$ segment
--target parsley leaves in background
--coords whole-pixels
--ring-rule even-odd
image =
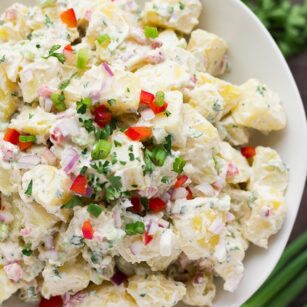
[[[307,49],[307,0],[306,0],[301,4],[294,4],[289,0],[241,0],[251,8],[271,33],[278,44],[283,54],[287,57],[297,54]]]

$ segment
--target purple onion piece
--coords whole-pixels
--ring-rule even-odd
[[[127,280],[127,276],[122,272],[118,270],[117,270],[111,278],[111,281],[115,284],[119,286],[120,285],[125,281]]]
[[[103,62],[105,63],[102,64],[107,73],[112,77],[114,76],[114,75],[110,67],[107,63]]]

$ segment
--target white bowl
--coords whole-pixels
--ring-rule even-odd
[[[239,306],[244,302],[261,286],[276,264],[286,244],[294,224],[299,207],[306,177],[307,165],[307,128],[304,108],[296,84],[283,56],[271,36],[252,12],[238,0],[203,0],[204,8],[200,27],[217,34],[226,39],[230,47],[230,57],[232,65],[232,71],[226,78],[234,83],[240,84],[252,77],[260,80],[280,94],[286,111],[288,122],[287,128],[283,132],[270,134],[257,139],[255,143],[270,146],[278,150],[284,160],[290,168],[290,181],[286,196],[288,211],[286,220],[282,229],[270,242],[268,250],[253,247],[248,250],[245,262],[245,276],[235,293],[227,293],[219,286],[218,294],[214,302],[214,307]],[[6,307],[23,307],[31,305],[10,301],[3,305]],[[13,0],[0,1],[0,10],[3,11]],[[18,0],[23,3],[34,3],[30,0]]]

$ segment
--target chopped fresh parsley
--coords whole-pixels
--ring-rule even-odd
[[[163,113],[168,117],[171,115],[171,112],[167,110]]]
[[[78,101],[76,105],[77,106],[76,110],[77,108],[77,113],[80,114],[85,114],[88,108],[89,110],[90,106],[91,108],[92,102],[90,98],[84,98],[79,101]]]
[[[31,180],[25,192],[25,195],[30,196],[28,197],[32,196],[32,193],[33,181]]]
[[[109,161],[105,161],[103,164],[100,160],[99,162],[92,164],[91,167],[96,170],[99,174],[107,175],[109,173],[110,169],[110,163]]]
[[[262,96],[264,96],[265,90],[266,92],[266,87],[262,85],[258,86],[257,87],[256,92]]]
[[[6,58],[6,57],[4,54],[0,59],[0,64],[5,62]]]
[[[83,166],[80,172],[81,175],[85,175],[88,169],[88,167],[87,166]]]
[[[71,209],[77,206],[83,206],[83,203],[80,197],[77,196],[73,196],[67,203],[62,206],[64,207],[62,208]]]
[[[130,152],[129,155],[129,159],[130,161],[134,161],[135,159],[135,158],[134,154]]]
[[[65,80],[60,83],[59,88],[61,90],[63,90],[67,88],[71,82],[71,81],[77,74],[78,73],[74,73],[70,78]]]
[[[107,103],[111,106],[115,104],[116,103],[116,99],[110,99],[106,101],[108,102]]]
[[[65,61],[65,57],[63,53],[61,53],[55,52],[61,48],[61,45],[53,45],[49,51],[48,55],[42,58],[47,59],[49,59],[47,58],[53,57],[57,58],[59,62],[61,62],[63,65]]]
[[[144,175],[149,174],[150,174],[154,171],[155,167],[151,159],[151,156],[152,154],[147,148],[144,153],[144,159],[145,165],[143,167],[143,171]]]
[[[92,119],[86,119],[81,121],[83,125],[83,126],[86,130],[86,131],[90,133],[91,132],[95,131],[95,127]]]
[[[172,137],[173,136],[169,135],[165,138],[165,142],[164,146],[167,151],[169,155],[171,155],[172,141]]]
[[[115,147],[120,147],[123,145],[121,143],[115,140],[114,139],[114,143]]]
[[[180,1],[179,4],[179,6],[180,10],[184,10],[185,6],[185,4],[184,3]]]
[[[46,26],[49,28],[53,23],[48,15],[45,15],[45,21],[44,21]]]
[[[167,176],[164,176],[161,178],[161,182],[165,184],[168,183],[168,177]]]
[[[22,250],[22,254],[25,256],[29,256],[28,257],[32,255],[33,252],[31,248],[31,244],[26,244]]]
[[[107,201],[112,201],[117,199],[121,197],[122,194],[120,190],[122,186],[121,179],[121,177],[117,176],[110,176],[108,178],[110,185],[105,191],[105,197]]]

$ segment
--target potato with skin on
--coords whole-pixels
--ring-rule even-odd
[[[228,48],[227,43],[221,38],[214,34],[201,29],[197,29],[191,33],[191,36],[188,45],[188,50],[197,58],[198,62],[198,70],[206,72],[214,76],[222,75],[227,69],[226,55]]]
[[[254,79],[250,79],[240,87],[241,93],[241,97],[240,102],[237,107],[233,110],[232,114],[236,122],[241,125],[246,127],[253,128],[262,132],[267,133],[284,129],[286,125],[286,117],[284,109],[281,103],[279,95],[271,90],[265,85]]]
[[[135,300],[138,306],[146,307],[150,307],[154,306],[159,307],[170,307],[175,305],[183,298],[186,293],[186,289],[183,283],[174,281],[174,280],[167,278],[161,274],[152,275],[147,276],[138,276],[136,275],[130,278],[129,277],[129,281],[127,291]]]
[[[62,205],[64,204],[71,198],[72,194],[70,190],[70,187],[72,183],[70,178],[66,174],[63,170],[60,170],[55,167],[47,165],[38,165],[33,168],[25,173],[22,178],[22,188],[25,193],[29,185],[32,180],[32,193],[31,197],[44,208],[45,208],[48,213],[53,214],[62,220],[66,221],[70,213],[65,209],[61,209]]]
[[[190,34],[194,27],[199,23],[198,19],[200,15],[202,7],[201,2],[198,0],[153,0],[145,3],[142,19],[144,24],[165,28],[169,28],[181,32],[185,34]]]
[[[80,258],[73,262],[69,262],[60,267],[58,267],[47,264],[44,269],[42,273],[43,280],[42,287],[42,295],[47,299],[54,296],[63,295],[66,293],[74,294],[82,290],[87,287],[90,281],[90,270],[87,264],[84,260]]]
[[[40,107],[33,108],[28,106],[23,106],[20,111],[16,118],[12,119],[10,124],[10,128],[16,129],[18,131],[23,133],[27,133],[32,135],[41,136],[47,135],[52,126],[56,119],[55,115],[46,111]]]

